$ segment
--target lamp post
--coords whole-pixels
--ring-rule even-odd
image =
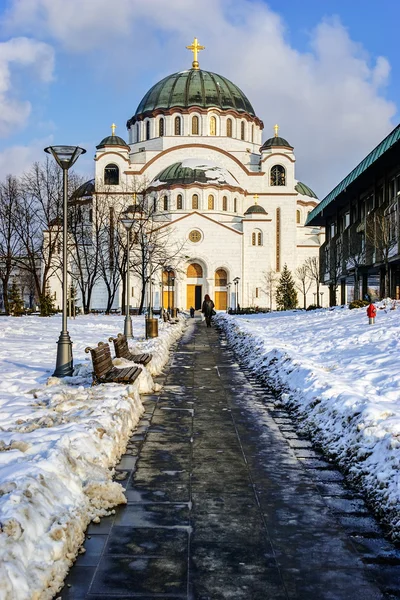
[[[57,377],[71,376],[73,372],[73,365],[72,344],[67,327],[67,267],[68,217],[68,171],[74,164],[81,154],[85,154],[86,150],[82,148],[74,146],[53,146],[43,149],[46,153],[51,154],[63,171],[63,260],[62,283],[62,328],[57,345],[57,353],[56,368],[53,375]]]
[[[132,326],[132,320],[130,314],[130,232],[134,223],[135,206],[129,206],[123,213],[123,218],[120,219],[127,232],[127,246],[126,253],[127,257],[126,262],[126,298],[125,311],[124,334],[127,339],[133,339]]]
[[[163,317],[163,270],[161,273],[161,279],[159,283],[160,287],[160,303],[159,301],[160,307],[160,317],[158,318],[162,319]]]
[[[230,307],[230,294],[231,282],[228,282],[227,285],[227,312],[229,311]]]
[[[175,317],[176,316],[174,313],[174,291],[175,277],[173,276],[172,275],[171,280],[172,293],[171,308],[171,316]]]
[[[316,305],[316,292],[313,293],[314,299],[314,305]]]
[[[239,311],[238,310],[239,305],[238,292],[238,286],[240,278],[239,277],[235,277],[233,281],[235,285],[235,312]]]
[[[323,298],[324,292],[320,292],[321,302],[320,302],[321,304],[321,308],[323,304]]]
[[[170,290],[172,278],[173,269],[171,267],[167,267],[165,270],[167,274],[167,292],[168,304],[168,308],[167,306],[168,313],[171,313],[171,305]]]

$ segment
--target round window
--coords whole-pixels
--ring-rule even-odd
[[[202,236],[201,237],[201,233],[197,230],[193,230],[189,233],[189,237],[190,241],[196,243],[200,241]]]

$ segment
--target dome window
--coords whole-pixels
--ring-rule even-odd
[[[285,186],[286,184],[286,174],[285,169],[282,165],[276,165],[271,168],[270,183],[271,186]]]
[[[149,140],[150,138],[150,121],[147,121],[146,124],[146,140]]]
[[[214,210],[214,197],[211,193],[208,197],[208,209],[210,210]]]
[[[251,127],[251,142],[254,143],[254,123]]]
[[[241,121],[241,140],[245,140],[245,122],[243,121]]]
[[[192,134],[195,135],[199,135],[199,117],[197,116],[193,116],[192,119]]]
[[[165,125],[164,118],[160,118],[159,123],[159,137],[163,137],[165,134]]]
[[[211,116],[210,119],[210,135],[212,136],[216,136],[217,123],[216,118],[215,116]]]
[[[232,137],[232,119],[230,118],[227,119],[227,124],[226,129],[227,137]]]
[[[301,223],[301,215],[300,210],[297,210],[296,213],[296,223],[299,224]]]
[[[236,214],[237,210],[237,199],[235,196],[234,201],[234,211]]]
[[[104,181],[105,185],[119,185],[119,167],[114,164],[110,164],[105,167],[104,172]]]
[[[174,133],[179,136],[182,134],[181,129],[181,118],[178,116],[176,116],[174,122]]]
[[[140,132],[139,123],[137,123],[136,126],[136,142],[140,142]]]
[[[177,208],[178,210],[182,210],[183,208],[183,199],[182,194],[178,194],[177,199]]]
[[[192,199],[192,209],[197,210],[199,207],[199,199],[198,194],[193,194]]]
[[[168,211],[168,197],[166,194],[163,198],[163,209],[164,211]]]
[[[227,211],[227,196],[223,196],[222,205],[222,209],[223,211]]]

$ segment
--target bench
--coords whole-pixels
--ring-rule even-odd
[[[116,338],[109,337],[109,342],[113,342],[115,351],[116,358],[123,358],[130,361],[146,366],[150,362],[152,358],[152,354],[142,353],[144,354],[132,354],[129,350],[127,339],[123,334],[119,333]]]
[[[136,366],[124,368],[118,368],[114,366],[112,362],[110,348],[108,344],[103,342],[99,342],[98,346],[94,348],[88,347],[85,350],[86,354],[90,352],[93,366],[93,385],[100,383],[122,383],[126,384],[133,383],[141,373],[141,368]]]

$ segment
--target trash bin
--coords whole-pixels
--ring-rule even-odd
[[[158,319],[154,318],[147,318],[145,321],[146,334],[146,338],[151,338],[158,337]]]

